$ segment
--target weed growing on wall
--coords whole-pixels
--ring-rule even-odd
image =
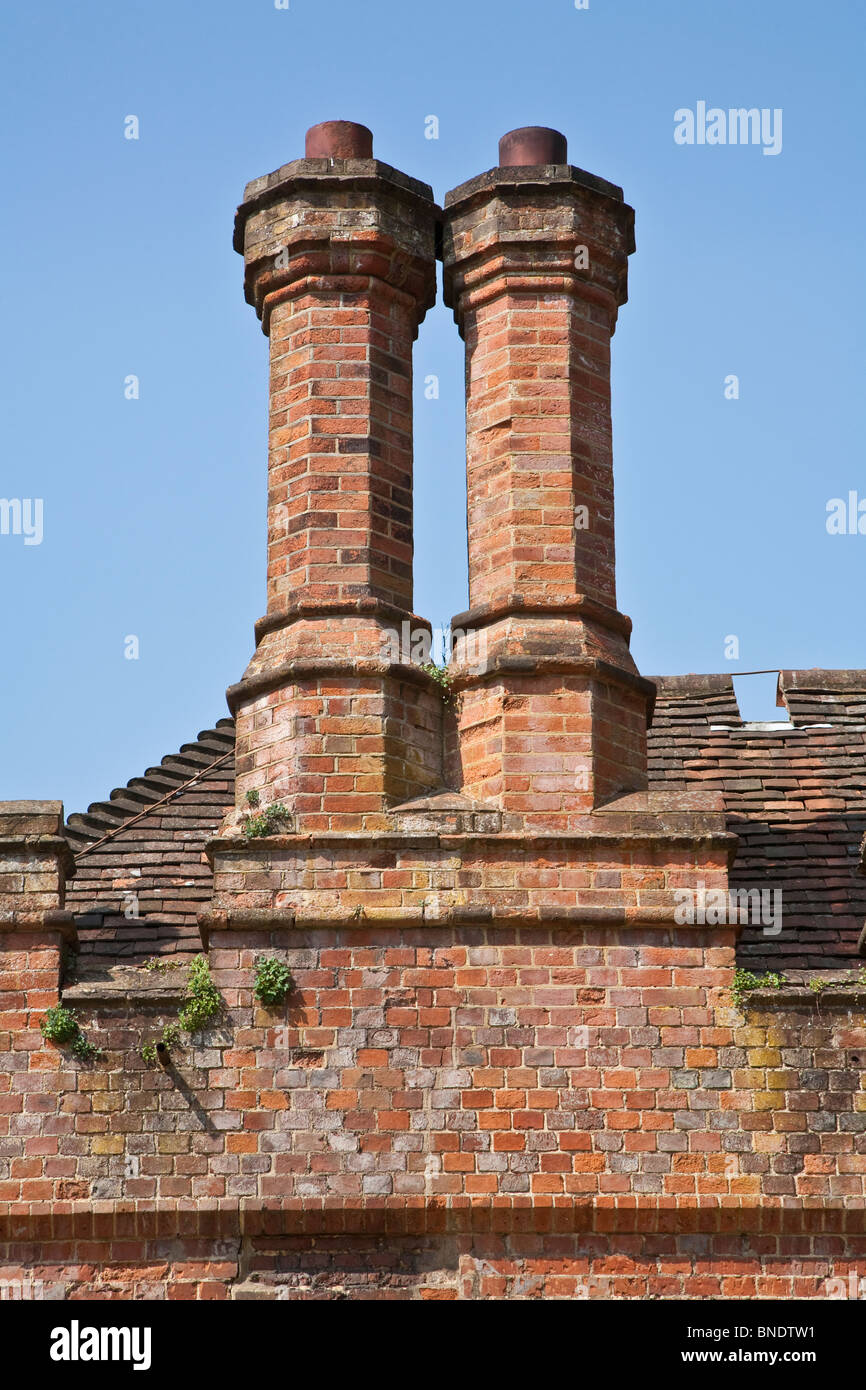
[[[294,985],[293,979],[288,966],[276,957],[261,957],[256,959],[255,996],[264,1005],[276,1005],[281,1004]]]
[[[74,1012],[60,1005],[49,1008],[40,1023],[40,1030],[47,1041],[60,1045],[69,1045],[72,1054],[82,1061],[90,1061],[100,1055],[100,1049],[94,1044],[88,1041]]]

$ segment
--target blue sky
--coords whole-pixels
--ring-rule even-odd
[[[866,535],[827,535],[827,501],[866,491],[863,445],[863,0],[594,0],[582,11],[570,0],[441,0],[436,6],[399,0],[257,0],[17,0],[0,17],[0,107],[5,215],[0,224],[0,498],[44,499],[43,543],[0,534],[0,631],[5,677],[0,686],[0,798],[59,798],[80,811],[225,715],[224,687],[241,678],[265,602],[266,341],[242,293],[242,263],[231,247],[232,216],[246,181],[302,154],[305,128],[323,119],[357,119],[374,129],[376,156],[433,185],[436,196],[496,163],[498,136],[520,124],[550,124],[568,135],[571,162],[622,185],[638,216],[629,297],[615,338],[613,367],[619,604],[634,620],[633,652],[644,674],[865,664],[861,618]],[[462,349],[450,315],[440,304],[424,324],[416,349],[416,609],[438,625],[466,607]],[[783,149],[775,158],[752,146],[677,146],[673,113],[698,105],[782,109]],[[760,681],[743,712],[768,718],[773,703]],[[423,398],[426,374],[440,376],[440,400]],[[140,140],[124,140],[124,117],[139,117]],[[123,398],[128,374],[140,377],[140,399]],[[724,399],[727,375],[740,377],[740,399]],[[139,660],[124,659],[126,636],[139,637]],[[727,636],[738,636],[740,661],[725,660]],[[439,140],[425,139],[426,116],[439,117]]]

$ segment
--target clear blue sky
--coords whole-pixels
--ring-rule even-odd
[[[637,252],[613,350],[619,602],[635,621],[634,655],[646,675],[788,666],[866,667],[862,604],[866,536],[826,534],[826,501],[866,487],[863,441],[864,4],[856,0],[595,0],[582,12],[569,0],[295,0],[283,11],[270,0],[17,0],[0,17],[0,115],[2,132],[0,497],[44,499],[43,544],[1,535],[0,798],[60,798],[79,811],[225,715],[224,688],[241,677],[265,600],[266,341],[242,294],[242,263],[231,247],[232,216],[245,182],[301,154],[307,126],[338,117],[370,125],[378,157],[432,184],[437,195],[496,163],[497,137],[520,124],[550,124],[568,134],[571,162],[622,185],[637,214]],[[437,624],[466,607],[462,351],[450,314],[440,304],[421,329],[415,376],[440,375],[441,399],[416,405],[416,609]],[[698,104],[783,109],[783,150],[774,158],[753,147],[676,145],[674,111]],[[123,139],[126,115],[140,117],[140,140]],[[724,400],[724,378],[739,375],[740,400]],[[728,634],[740,638],[740,662],[724,660]],[[124,400],[123,381],[140,377],[140,400]],[[126,635],[140,638],[140,660],[124,659]],[[425,140],[425,116],[440,118],[440,140]],[[766,691],[744,712],[767,717]]]

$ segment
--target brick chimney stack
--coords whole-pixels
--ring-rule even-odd
[[[249,184],[236,218],[235,246],[245,257],[245,292],[270,339],[267,613],[257,626],[257,650],[242,682],[228,693],[237,718],[238,807],[244,810],[248,791],[289,806],[298,829],[375,829],[387,804],[425,791],[441,782],[441,704],[428,678],[395,646],[393,635],[428,626],[412,615],[412,347],[420,323],[435,298],[435,244],[439,213],[429,188],[373,158],[371,131],[353,122],[332,121],[308,131],[305,157]]]
[[[499,166],[457,188],[446,198],[444,236],[445,294],[466,344],[467,454],[470,611],[455,618],[455,686],[461,691],[457,756],[463,791],[551,828],[568,828],[577,818],[621,793],[646,788],[646,725],[655,687],[640,678],[628,650],[631,622],[616,610],[609,345],[627,286],[627,258],[634,248],[633,215],[619,188],[568,164],[565,137],[546,128],[527,128],[503,137]]]

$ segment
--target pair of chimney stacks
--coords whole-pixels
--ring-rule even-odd
[[[228,692],[237,719],[238,809],[245,810],[248,791],[288,808],[295,831],[383,832],[394,806],[448,787],[529,827],[566,831],[617,794],[646,788],[646,727],[655,688],[640,678],[627,649],[631,623],[616,610],[609,344],[626,291],[628,254],[634,249],[633,216],[619,188],[568,165],[565,137],[543,127],[514,131],[500,142],[499,166],[450,192],[440,210],[429,187],[374,159],[371,131],[351,122],[327,122],[308,131],[305,157],[249,184],[236,218],[235,247],[245,256],[245,292],[270,340],[267,614],[257,625],[257,650],[242,681]],[[393,636],[430,630],[413,612],[412,345],[425,314],[435,301],[437,253],[444,261],[444,294],[466,344],[469,612],[456,617],[450,698]]]

